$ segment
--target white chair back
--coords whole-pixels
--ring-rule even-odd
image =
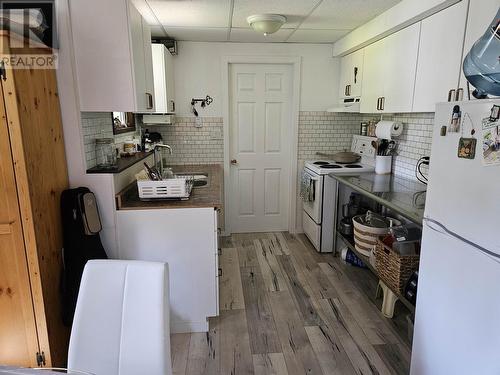
[[[172,375],[170,349],[168,264],[163,263],[136,261],[106,260],[92,260],[87,263],[83,273],[70,340],[68,359],[68,368],[92,373],[98,375]]]

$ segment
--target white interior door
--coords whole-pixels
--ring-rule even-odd
[[[291,139],[292,120],[291,111],[292,85],[292,66],[284,64],[230,64],[229,83],[230,122],[229,127],[231,168],[230,172],[231,186],[229,208],[231,232],[258,232],[287,230],[289,214]]]

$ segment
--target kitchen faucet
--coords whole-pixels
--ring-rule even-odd
[[[159,143],[155,145],[153,150],[154,162],[154,166],[157,167],[159,171],[161,176],[163,177],[163,159],[160,154],[160,150],[161,148],[165,148],[169,150],[169,154],[172,155],[172,149],[170,145],[164,144]]]

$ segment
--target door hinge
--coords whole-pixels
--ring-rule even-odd
[[[6,76],[6,72],[5,65],[4,61],[0,61],[0,74],[1,80],[2,78],[5,82],[7,78]]]
[[[36,361],[38,366],[41,367],[46,365],[46,360],[44,352],[42,351],[41,353],[39,352],[36,353]]]

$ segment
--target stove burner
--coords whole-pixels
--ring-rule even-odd
[[[325,165],[322,165],[321,168],[329,169],[333,169],[342,168],[342,166],[334,164],[329,164]]]
[[[362,166],[357,164],[349,164],[344,166],[346,168],[362,168]]]
[[[324,161],[317,161],[312,164],[317,165],[321,166],[329,164],[328,162]]]

